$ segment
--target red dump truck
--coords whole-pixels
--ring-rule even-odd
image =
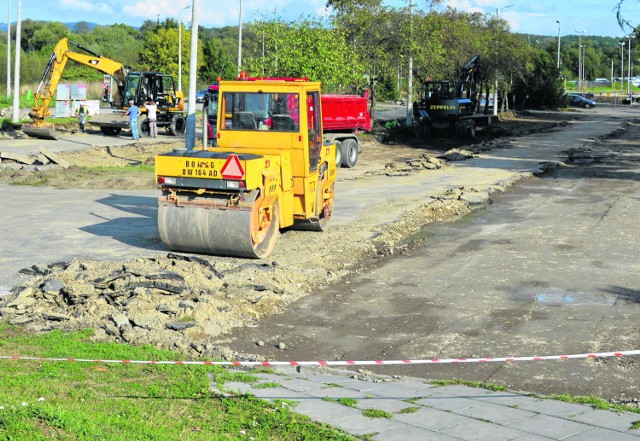
[[[367,132],[371,130],[371,120],[368,108],[368,90],[361,95],[335,94],[321,95],[323,130],[325,142],[336,143],[336,165],[348,168],[354,167],[358,160],[361,148],[358,133]],[[208,93],[203,104],[203,114],[206,118],[208,130],[205,131],[206,136],[204,145],[216,146],[216,122],[218,110],[218,84],[213,84],[208,87]],[[255,115],[256,120],[269,120],[267,106],[265,106],[265,115]],[[306,81],[306,79],[294,78],[288,78],[285,80],[298,81]],[[252,78],[241,78],[248,81]]]

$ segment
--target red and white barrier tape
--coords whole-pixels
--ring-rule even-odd
[[[345,366],[400,365],[443,364],[466,363],[507,362],[534,361],[605,358],[640,355],[640,350],[562,355],[483,358],[450,358],[413,360],[409,359],[399,360],[378,360],[358,361],[342,360],[328,361],[155,361],[133,360],[116,360],[69,358],[52,358],[21,356],[12,356],[0,355],[0,359],[11,360],[28,360],[33,361],[76,362],[123,364],[166,365],[196,365],[219,366],[240,366],[263,367],[288,366]]]

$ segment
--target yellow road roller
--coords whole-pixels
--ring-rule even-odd
[[[336,157],[335,144],[324,144],[323,137],[320,83],[298,78],[241,78],[234,81],[219,81],[216,147],[189,149],[176,149],[155,157],[156,180],[162,192],[158,202],[158,227],[162,242],[172,250],[196,253],[253,258],[264,258],[270,254],[282,229],[287,228],[323,231],[328,228],[333,209]]]

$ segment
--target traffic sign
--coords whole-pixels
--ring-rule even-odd
[[[241,163],[237,155],[233,154],[228,157],[228,158],[221,170],[221,174],[224,179],[241,179],[244,175],[244,171]]]

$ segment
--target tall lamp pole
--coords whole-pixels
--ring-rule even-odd
[[[581,31],[577,31],[575,32],[579,34],[579,47],[578,45],[579,52],[579,56],[578,77],[578,88],[580,92],[582,89],[582,83],[583,79],[582,75],[583,71],[582,65],[583,67],[582,54],[582,47],[581,39],[582,35],[585,31],[583,30]]]
[[[239,0],[239,25],[238,46],[238,74],[240,74],[242,63],[242,0]]]
[[[494,83],[493,106],[493,115],[497,115],[498,113],[498,95],[497,97],[498,89],[498,74],[497,70],[495,75],[496,75]],[[496,18],[499,18],[499,14],[500,8],[496,8]],[[508,4],[510,5],[503,6],[502,9],[505,9],[513,6],[513,4]]]
[[[19,114],[20,68],[21,26],[22,0],[18,0],[17,9],[15,51],[14,74],[14,86],[12,114],[12,123],[19,123]]]
[[[560,21],[556,20],[556,22],[558,25],[558,39],[557,58],[557,68],[559,71],[560,65]]]
[[[6,96],[8,99],[11,95],[11,62],[10,58],[11,54],[11,36],[10,13],[10,6],[11,2],[8,0],[8,5],[7,28],[7,79]]]
[[[624,67],[624,42],[620,42],[621,50],[621,74],[620,79],[621,77],[620,84],[620,90],[622,93],[624,81],[623,69]]]
[[[631,86],[631,38],[633,38],[633,36],[631,33],[628,37],[628,65],[627,86],[627,94],[630,94],[631,90],[630,88]]]
[[[181,14],[182,10],[185,10],[191,8],[191,6],[187,6],[180,9],[178,14],[179,18],[178,38],[179,42],[178,61],[179,66],[178,77],[178,91],[182,91],[181,69],[182,71],[182,50],[181,27],[182,29]]]

